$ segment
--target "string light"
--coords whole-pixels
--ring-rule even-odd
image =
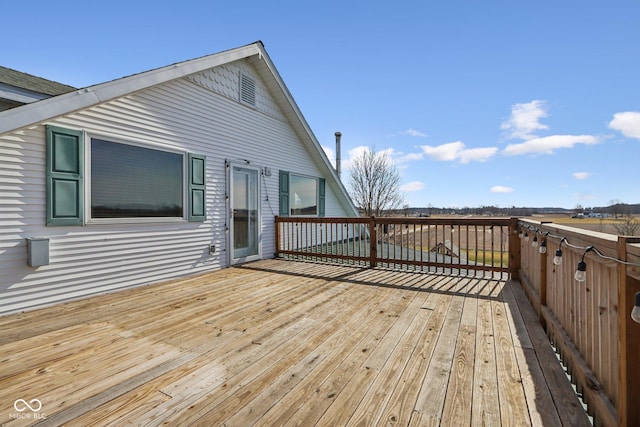
[[[635,293],[635,303],[631,313],[631,317],[635,322],[640,323],[640,292]]]
[[[586,253],[593,251],[598,257],[605,259],[621,264],[631,266],[640,267],[640,263],[627,262],[613,257],[606,256],[594,246],[589,246],[585,247],[573,245],[564,237],[546,232],[545,237],[555,238],[560,240],[560,244],[553,260],[554,265],[560,265],[562,262],[562,245],[563,243],[573,249],[584,250],[584,253],[576,271],[576,280],[577,280],[582,281],[586,280],[586,263],[584,260]],[[526,229],[541,234],[541,230],[528,225],[522,225],[521,232]],[[524,231],[524,235],[523,237],[526,242],[530,239],[527,231]],[[537,246],[537,237],[534,236],[533,247]],[[578,277],[583,278],[582,280],[579,280]]]
[[[539,249],[540,254],[545,254],[547,251],[547,243],[546,239],[542,241],[540,246]]]
[[[560,243],[553,259],[555,265],[562,265],[562,247],[563,243],[574,249],[583,249],[584,252],[578,265],[574,277],[579,282],[584,282],[586,279],[586,267],[585,257],[588,252],[593,252],[601,258],[606,259],[624,265],[640,267],[639,263],[628,262],[612,257],[607,256],[593,246],[582,247],[570,244],[566,237],[554,235],[549,232],[545,232],[545,238],[540,247],[541,254],[544,246],[546,249],[546,236],[559,239]],[[640,324],[640,292],[636,292],[635,297],[634,306],[631,312],[631,319]],[[524,236],[526,242],[529,238],[528,233],[522,229],[535,230],[530,226],[524,224],[520,230],[519,236]],[[537,242],[537,237],[534,237],[534,247]],[[535,232],[541,232],[539,228]]]
[[[532,243],[532,247],[534,248],[538,247],[538,240],[537,236],[534,236],[533,239]]]
[[[554,266],[555,265],[561,265],[562,263],[562,255],[563,253],[561,247],[562,249],[562,245],[566,240],[566,238],[562,238],[560,242],[559,247],[556,251],[553,261]]]

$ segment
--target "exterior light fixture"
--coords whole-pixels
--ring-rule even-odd
[[[580,262],[578,264],[577,269],[574,276],[576,280],[580,282],[584,282],[586,279],[586,263],[584,260],[585,255],[589,252],[594,250],[594,246],[588,246],[585,250],[582,257]]]
[[[546,239],[542,241],[539,248],[539,253],[541,254],[545,254],[547,251],[547,244]]]
[[[567,240],[564,238],[562,238],[560,242],[559,247],[556,251],[553,261],[553,264],[556,265],[561,265],[562,263],[562,243],[563,243]]]
[[[635,322],[640,323],[640,292],[635,293],[635,303],[631,313],[631,317]]]

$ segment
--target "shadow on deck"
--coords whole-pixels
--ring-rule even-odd
[[[589,425],[588,419],[550,345],[518,282],[275,260],[266,260],[210,273],[119,292],[0,318],[0,422],[10,425],[58,425],[68,421],[72,425],[132,424],[137,425],[421,425]],[[18,399],[42,403],[37,412],[15,405]]]

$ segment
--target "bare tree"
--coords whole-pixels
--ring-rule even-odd
[[[399,170],[385,151],[376,153],[374,146],[364,151],[353,159],[350,171],[350,185],[351,195],[354,202],[366,216],[379,216],[386,210],[395,209],[403,203],[403,197],[400,192],[400,174]]]
[[[613,224],[613,226],[617,234],[623,236],[635,236],[640,228],[640,223],[634,218],[629,214],[622,217]]]

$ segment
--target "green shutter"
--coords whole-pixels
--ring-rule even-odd
[[[83,180],[84,158],[84,144],[82,131],[71,130],[47,125],[46,130],[46,226],[82,225],[84,221],[84,191]]]
[[[320,217],[324,217],[325,215],[325,209],[326,205],[325,200],[325,190],[326,186],[325,179],[323,178],[319,178],[318,187],[318,216]]]
[[[188,220],[192,222],[201,222],[206,220],[206,166],[205,157],[189,153],[188,158],[189,165],[188,170],[189,185],[188,186]]]
[[[289,173],[284,171],[280,171],[279,176],[279,206],[280,216],[290,216],[289,193]]]

